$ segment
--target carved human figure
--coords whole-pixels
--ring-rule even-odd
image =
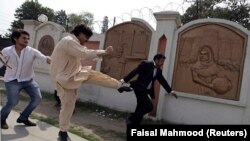
[[[194,82],[211,89],[217,93],[218,94],[224,94],[230,90],[232,89],[232,84],[230,80],[223,74],[223,69],[216,63],[214,59],[214,55],[212,50],[210,46],[205,46],[207,45],[203,46],[199,49],[197,62],[192,66],[191,65],[192,78]]]

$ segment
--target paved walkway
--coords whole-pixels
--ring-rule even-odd
[[[59,141],[58,138],[58,136],[59,128],[53,126],[43,122],[34,119],[30,119],[38,125],[33,127],[28,127],[23,124],[17,123],[16,120],[19,116],[19,113],[16,112],[12,110],[7,120],[7,123],[9,127],[9,129],[1,129],[0,141]],[[68,134],[72,141],[88,141],[76,135],[72,134],[68,132]],[[4,78],[0,77],[0,88],[4,87],[3,82],[2,84],[2,79]],[[0,110],[2,107],[2,105],[0,105]]]
[[[58,141],[58,135],[59,129],[46,123],[36,120],[32,119],[30,119],[38,125],[33,127],[28,127],[23,124],[17,123],[16,120],[18,117],[19,115],[20,114],[12,110],[7,120],[8,126],[9,124],[9,129],[1,129],[1,136],[0,141]],[[76,135],[69,133],[68,134],[72,141],[88,141]],[[2,108],[1,104],[0,106],[0,110]]]

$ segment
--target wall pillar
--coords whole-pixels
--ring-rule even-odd
[[[22,22],[24,25],[24,30],[28,32],[30,35],[30,40],[28,45],[32,47],[34,46],[35,34],[36,31],[34,30],[37,26],[41,24],[41,23],[35,20],[22,20]]]
[[[170,74],[171,70],[175,68],[169,68],[173,65],[169,64],[174,61],[170,61],[172,55],[176,55],[174,54],[170,54],[172,49],[176,49],[177,48],[173,46],[174,44],[174,39],[177,28],[181,25],[180,15],[178,12],[172,11],[164,11],[162,12],[153,13],[157,21],[156,30],[154,38],[154,44],[151,51],[151,59],[156,54],[158,49],[157,49],[160,39],[164,34],[167,39],[167,42],[165,48],[165,53],[166,59],[163,68],[163,75],[166,79],[168,82],[170,86],[171,84],[172,78],[172,74]],[[157,109],[156,118],[161,119],[162,119],[162,111],[164,102],[166,97],[165,93],[166,93],[165,89],[162,88],[164,87],[161,87],[159,96],[158,105]]]

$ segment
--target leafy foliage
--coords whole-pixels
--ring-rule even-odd
[[[66,10],[59,10],[61,11],[56,11],[55,14],[54,18],[54,22],[59,24],[63,26],[65,28],[66,28],[68,20],[68,17],[65,11]]]
[[[21,6],[17,8],[14,15],[16,19],[11,24],[11,28],[8,30],[11,32],[16,29],[22,29],[24,25],[22,25],[24,24],[20,21],[29,19],[30,20],[37,20],[38,16],[41,14],[45,14],[48,18],[49,21],[53,21],[61,25],[68,31],[72,30],[77,24],[85,24],[90,27],[92,28],[94,17],[92,13],[87,12],[83,12],[80,14],[74,14],[74,13],[67,15],[65,11],[66,10],[62,10],[54,12],[54,10],[50,8],[42,6],[38,1],[39,0],[26,0]],[[10,34],[6,34],[6,36],[10,36]]]
[[[11,24],[11,29],[8,30],[13,31],[15,29],[23,28],[23,22],[22,24],[21,20],[30,19],[37,20],[38,16],[41,14],[45,14],[48,18],[48,20],[52,20],[54,17],[54,10],[47,7],[43,7],[37,0],[34,1],[33,0],[29,1],[25,1],[19,8],[17,8],[14,15],[17,20],[14,20]]]
[[[81,14],[77,14],[73,13],[68,15],[68,29],[66,30],[71,31],[76,25],[80,24],[84,24],[93,29],[93,23],[94,17],[92,13],[86,12],[82,12]]]
[[[194,20],[202,18],[217,18],[224,19],[236,22],[248,29],[250,29],[250,15],[249,17],[250,11],[250,0],[196,0],[186,11],[181,17],[183,25],[184,24]]]

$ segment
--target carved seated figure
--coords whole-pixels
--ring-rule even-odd
[[[199,49],[199,54],[197,62],[191,67],[192,77],[194,82],[211,89],[217,93],[218,94],[224,94],[228,92],[228,91],[232,89],[232,84],[230,80],[223,74],[223,71],[221,67],[214,61],[212,49],[208,46],[202,46],[200,50]]]

